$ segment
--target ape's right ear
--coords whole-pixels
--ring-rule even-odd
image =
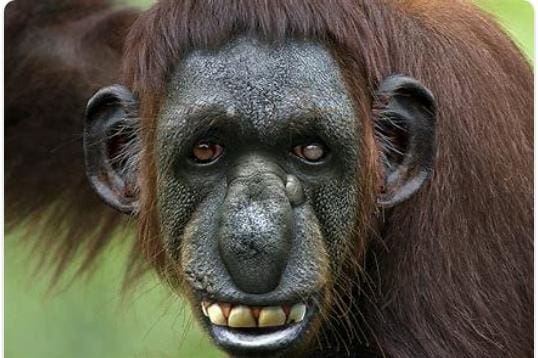
[[[119,211],[130,214],[135,213],[138,208],[138,188],[137,184],[138,160],[140,149],[138,134],[137,99],[130,90],[121,85],[114,85],[100,90],[89,100],[86,111],[84,135],[84,149],[87,175],[93,188],[106,203]]]

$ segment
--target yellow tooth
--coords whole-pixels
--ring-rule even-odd
[[[306,313],[306,306],[303,304],[296,304],[292,306],[287,322],[288,323],[290,323],[299,322],[303,320]]]
[[[239,328],[252,327],[256,327],[256,322],[252,316],[250,308],[243,306],[234,306],[230,312],[228,319],[228,326],[231,327]]]
[[[202,311],[205,316],[208,317],[208,313],[204,303],[203,301],[201,304]]]
[[[273,306],[269,307],[265,307],[261,309],[258,320],[258,327],[268,327],[284,325],[286,321],[286,316],[284,312],[281,307],[277,306]]]
[[[211,322],[212,323],[216,325],[221,325],[225,326],[227,325],[226,320],[219,305],[215,303],[208,307],[207,310],[208,315]]]

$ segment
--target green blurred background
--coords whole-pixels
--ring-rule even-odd
[[[37,279],[31,277],[31,258],[26,248],[19,244],[17,233],[7,233],[5,237],[4,336],[5,356],[9,358],[64,357],[223,357],[222,353],[216,350],[195,324],[187,307],[167,291],[153,276],[148,276],[133,293],[122,299],[120,295],[121,282],[127,249],[119,244],[110,247],[100,260],[94,273],[89,279],[75,281],[71,286],[66,278],[53,293],[47,292],[47,272],[41,272]],[[478,4],[495,15],[532,61],[534,60],[533,33],[533,9],[528,2],[520,0],[477,0]],[[152,2],[147,0],[133,0],[128,3],[147,7]]]

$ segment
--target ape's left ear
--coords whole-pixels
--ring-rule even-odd
[[[386,208],[394,206],[411,197],[424,183],[429,176],[432,168],[436,150],[436,107],[435,100],[431,92],[419,82],[412,78],[399,75],[394,75],[385,79],[379,87],[373,109],[374,115],[376,136],[381,149],[382,177],[382,189],[378,201],[379,205]]]
[[[100,89],[89,101],[87,106],[84,136],[84,147],[87,175],[92,187],[107,204],[120,211],[129,214],[137,212],[138,206],[138,188],[137,183],[138,161],[140,147],[138,134],[137,101],[134,95],[125,87],[120,84]]]

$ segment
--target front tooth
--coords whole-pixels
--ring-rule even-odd
[[[306,313],[306,306],[303,304],[296,304],[292,306],[287,322],[288,323],[292,323],[299,322],[303,320]]]
[[[212,323],[216,325],[220,325],[225,326],[227,325],[225,316],[224,316],[222,311],[219,305],[215,303],[208,307],[207,310],[208,315],[211,322]]]
[[[277,306],[273,306],[269,307],[264,307],[260,312],[258,320],[258,327],[267,327],[280,326],[286,323],[286,316],[284,312],[281,307]]]
[[[237,328],[256,327],[256,322],[253,317],[249,307],[239,305],[232,308],[229,315],[228,320],[228,326]]]

